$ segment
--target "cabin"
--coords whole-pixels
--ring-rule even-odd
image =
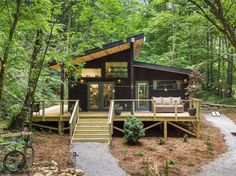
[[[86,52],[84,56],[74,59],[73,62],[80,60],[86,63],[82,71],[81,76],[76,85],[71,86],[70,81],[69,84],[68,95],[69,99],[73,100],[80,99],[80,107],[82,111],[107,111],[110,104],[110,100],[115,99],[150,99],[153,97],[180,97],[184,100],[186,96],[185,94],[188,83],[189,77],[192,71],[188,69],[184,69],[175,67],[171,67],[155,64],[146,63],[133,60],[139,55],[144,39],[144,35],[140,34],[129,38],[125,41],[119,41],[105,45],[103,48],[94,49]],[[138,102],[137,106],[137,110],[147,111],[152,109],[151,108],[148,103]],[[55,68],[55,65],[51,65],[51,68]]]
[[[111,137],[114,129],[123,132],[122,126],[116,126],[116,122],[125,120],[131,113],[143,121],[152,122],[145,126],[145,131],[157,126],[163,124],[164,133],[164,137],[167,138],[167,123],[198,138],[199,132],[200,104],[200,100],[192,99],[191,100],[186,97],[186,91],[192,70],[138,61],[134,59],[139,56],[145,35],[141,34],[131,37],[124,41],[118,41],[105,45],[101,48],[96,48],[85,52],[84,56],[74,57],[71,61],[72,64],[77,65],[81,62],[85,63],[84,68],[82,69],[80,78],[76,80],[72,76],[68,81],[68,105],[66,106],[62,94],[60,106],[60,115],[54,115],[54,117],[58,116],[58,131],[70,128],[71,134],[74,141],[93,141],[92,139],[96,139],[95,141],[111,141]],[[163,97],[179,98],[183,104],[183,110],[179,113],[177,105],[171,102],[172,110],[160,112],[158,106],[155,105],[154,98]],[[191,122],[195,129],[195,133],[172,122]],[[39,118],[43,121],[50,118],[45,115],[47,111],[43,106],[41,116],[36,114],[33,121],[40,121]],[[63,64],[58,64],[52,61],[49,68],[60,70],[64,73]],[[114,115],[114,109],[117,104],[122,107],[122,115]],[[197,112],[196,115],[190,115],[186,112],[189,107],[195,107]],[[69,121],[69,127],[64,127],[61,122],[65,122]],[[53,110],[48,110],[48,112],[55,112],[55,106]],[[110,132],[104,134],[100,130]],[[100,122],[100,128],[98,128]],[[107,134],[108,138],[105,137]]]

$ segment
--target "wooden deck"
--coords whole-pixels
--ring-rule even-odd
[[[141,121],[146,122],[153,122],[150,126],[145,126],[144,130],[148,130],[154,127],[159,125],[163,125],[163,134],[166,139],[168,135],[168,125],[173,126],[178,129],[195,137],[199,138],[201,110],[200,109],[200,100],[194,99],[196,100],[191,100],[192,105],[189,107],[193,107],[197,109],[197,112],[195,116],[190,116],[188,112],[179,113],[175,108],[175,113],[156,113],[148,111],[135,111],[134,108],[130,111],[122,111],[120,115],[114,115],[114,99],[110,105],[109,112],[93,111],[83,112],[79,112],[79,102],[74,109],[73,113],[68,112],[68,106],[60,104],[61,105],[55,105],[51,107],[42,109],[38,112],[33,113],[32,121],[32,125],[37,127],[46,128],[53,130],[57,130],[59,134],[66,130],[70,130],[70,135],[74,141],[78,140],[87,141],[101,141],[99,140],[111,142],[113,131],[114,129],[119,131],[124,132],[123,129],[117,126],[114,126],[113,122],[124,121],[132,114]],[[38,123],[41,122],[58,122],[58,127],[52,127],[45,123]],[[188,123],[191,127],[190,129],[183,126],[183,122]],[[65,127],[65,122],[69,122],[69,127]],[[73,125],[70,124],[73,120]],[[102,131],[105,133],[101,135]],[[110,132],[107,134],[107,130]],[[86,132],[89,134],[84,134]]]
[[[148,111],[143,112],[139,111],[141,112],[136,112],[134,113],[135,117],[136,117],[142,121],[176,121],[175,113],[156,113],[156,117],[155,117],[153,112],[146,112]],[[55,106],[45,109],[45,113],[44,117],[41,110],[40,113],[34,113],[33,118],[32,117],[33,122],[47,121],[48,122],[55,122],[59,121],[60,117],[60,110],[59,105]],[[87,118],[94,117],[92,118],[101,117],[108,117],[108,112],[104,112],[98,111],[100,112],[94,111],[89,111],[87,112],[81,112],[79,113],[79,117],[83,118]],[[196,120],[196,116],[190,116],[187,111],[182,113],[177,113],[177,121],[194,121]],[[126,118],[131,115],[131,112],[125,111],[120,114],[122,115],[116,116],[114,117],[114,121],[125,121]],[[61,116],[61,121],[69,121],[71,116],[71,114],[67,111]]]

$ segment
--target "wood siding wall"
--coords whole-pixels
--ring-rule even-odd
[[[84,68],[101,68],[102,72],[102,78],[81,78],[84,80],[84,84],[80,84],[80,79],[78,79],[77,84],[73,86],[69,80],[69,99],[80,99],[80,107],[83,111],[87,111],[88,97],[88,83],[97,82],[114,82],[114,99],[130,99],[131,92],[130,83],[130,74],[128,69],[128,78],[121,78],[121,84],[118,84],[117,80],[120,78],[105,78],[105,62],[120,62],[124,61],[128,62],[128,68],[129,68],[130,64],[129,59],[130,61],[130,49],[125,51],[121,52],[108,56],[102,58],[87,62]],[[179,97],[185,98],[185,88],[188,84],[183,84],[180,90],[170,90],[166,91],[162,90],[153,90],[153,80],[180,80],[189,79],[188,75],[170,72],[156,70],[148,69],[149,68],[134,67],[134,85],[136,85],[136,81],[148,81],[149,85],[149,99],[153,96],[157,97],[161,96],[163,97],[167,97],[171,96],[176,97],[181,96]]]

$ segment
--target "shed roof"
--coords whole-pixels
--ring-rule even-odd
[[[193,71],[189,69],[185,69],[171,66],[167,66],[156,64],[152,64],[138,61],[134,61],[134,67],[138,67],[150,69],[164,71],[168,72],[172,72],[181,74],[190,75],[192,72]]]
[[[71,60],[72,64],[76,65],[77,64],[80,62],[86,62],[103,57],[109,55],[120,52],[125,50],[130,49],[130,45],[132,38],[134,38],[135,56],[139,55],[141,46],[143,43],[144,38],[144,34],[138,34],[140,35],[136,35],[129,38],[128,37],[126,41],[121,40],[108,44],[105,45],[101,48],[97,48],[89,50],[84,52],[84,55],[75,57]],[[49,68],[56,69],[60,69],[60,65],[55,62],[56,61],[51,61],[49,64]]]

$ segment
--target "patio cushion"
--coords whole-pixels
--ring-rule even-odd
[[[171,103],[171,98],[169,97],[163,97],[163,104],[166,105],[170,105]]]
[[[172,104],[174,105],[176,101],[177,106],[179,104],[181,104],[181,97],[172,97]]]

